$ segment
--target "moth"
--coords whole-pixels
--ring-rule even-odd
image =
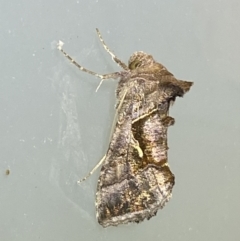
[[[100,85],[104,79],[118,79],[118,84],[116,94],[117,101],[116,106],[116,115],[112,137],[106,154],[101,161],[102,165],[97,185],[96,200],[96,214],[99,224],[104,227],[111,226],[133,222],[139,223],[145,219],[149,219],[155,215],[160,208],[161,210],[171,197],[175,178],[168,165],[168,156],[167,131],[169,126],[173,125],[175,121],[173,117],[169,116],[169,109],[171,104],[175,101],[176,97],[181,97],[190,90],[193,82],[176,79],[163,65],[154,60],[152,56],[141,51],[133,53],[130,57],[127,65],[116,56],[106,45],[98,29],[96,29],[98,36],[106,51],[110,54],[112,58],[123,70],[108,74],[99,74],[85,68],[79,64],[62,49],[63,42],[59,41],[58,48],[69,60],[81,70],[97,77],[101,79]]]

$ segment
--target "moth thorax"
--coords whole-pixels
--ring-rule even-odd
[[[155,63],[155,61],[152,56],[148,54],[141,51],[133,53],[129,59],[128,64],[129,69],[132,70],[141,67],[153,65],[151,64]]]

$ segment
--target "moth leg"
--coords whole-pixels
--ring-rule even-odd
[[[103,81],[103,80],[108,79],[112,79],[110,78],[114,79],[118,78],[120,75],[120,73],[119,72],[109,73],[111,74],[106,74],[102,75],[87,69],[82,66],[78,63],[69,55],[64,51],[62,47],[65,44],[61,41],[59,41],[58,46],[58,48],[65,56],[66,57],[77,67],[82,71],[83,71],[87,73],[95,76],[101,79],[101,81],[96,90],[96,93],[99,88]]]
[[[121,108],[124,101],[126,95],[128,91],[128,89],[126,89],[126,90],[121,97],[120,101],[117,103],[116,109],[116,113],[119,113],[119,111]]]
[[[84,181],[94,173],[97,169],[103,162],[106,158],[106,155],[103,156],[103,157],[93,169],[83,178],[77,181],[78,185],[79,184]]]
[[[130,145],[139,152],[138,153],[138,154],[141,159],[143,156],[143,152],[139,145],[139,143],[134,137],[132,132],[131,134],[131,141]]]
[[[116,107],[117,107],[116,110],[112,124],[110,135],[111,137],[113,134],[113,132],[117,122],[119,115],[119,111],[122,106],[124,99],[128,91],[129,90],[126,90],[123,95],[121,99],[121,100]]]
[[[129,69],[125,63],[124,63],[115,55],[113,53],[108,47],[105,43],[101,35],[99,30],[98,29],[97,27],[96,29],[97,33],[100,40],[103,45],[104,49],[110,54],[114,62],[115,62],[121,67],[125,70],[129,70]]]

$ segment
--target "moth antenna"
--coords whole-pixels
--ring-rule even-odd
[[[84,181],[94,173],[103,162],[105,160],[106,156],[105,154],[103,157],[93,169],[83,178],[77,181],[78,185],[79,184]]]
[[[108,47],[104,41],[99,30],[98,29],[97,27],[96,29],[97,33],[100,40],[104,48],[111,56],[113,61],[117,63],[122,69],[123,67],[123,69],[128,71],[129,69],[127,65],[123,62],[114,54],[113,53]]]
[[[65,56],[67,58],[77,67],[80,69],[80,70],[95,76],[101,79],[105,79],[106,78],[105,75],[101,75],[97,73],[87,69],[82,66],[78,63],[68,54],[64,51],[62,47],[65,44],[61,41],[59,41],[58,46],[58,48]]]
[[[121,76],[119,72],[109,73],[111,74],[106,74],[102,75],[87,69],[86,68],[82,66],[78,63],[68,54],[64,51],[62,47],[63,47],[64,43],[63,42],[59,40],[57,47],[64,55],[67,58],[77,67],[82,71],[95,76],[101,79],[101,81],[96,90],[97,91],[100,87],[103,81],[103,80],[108,79],[115,79]]]

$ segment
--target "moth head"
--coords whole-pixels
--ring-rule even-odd
[[[152,56],[141,51],[139,52],[137,52],[133,53],[129,59],[128,64],[128,66],[130,70],[134,70],[134,69],[146,66],[151,66],[151,64],[155,63],[155,61]]]

